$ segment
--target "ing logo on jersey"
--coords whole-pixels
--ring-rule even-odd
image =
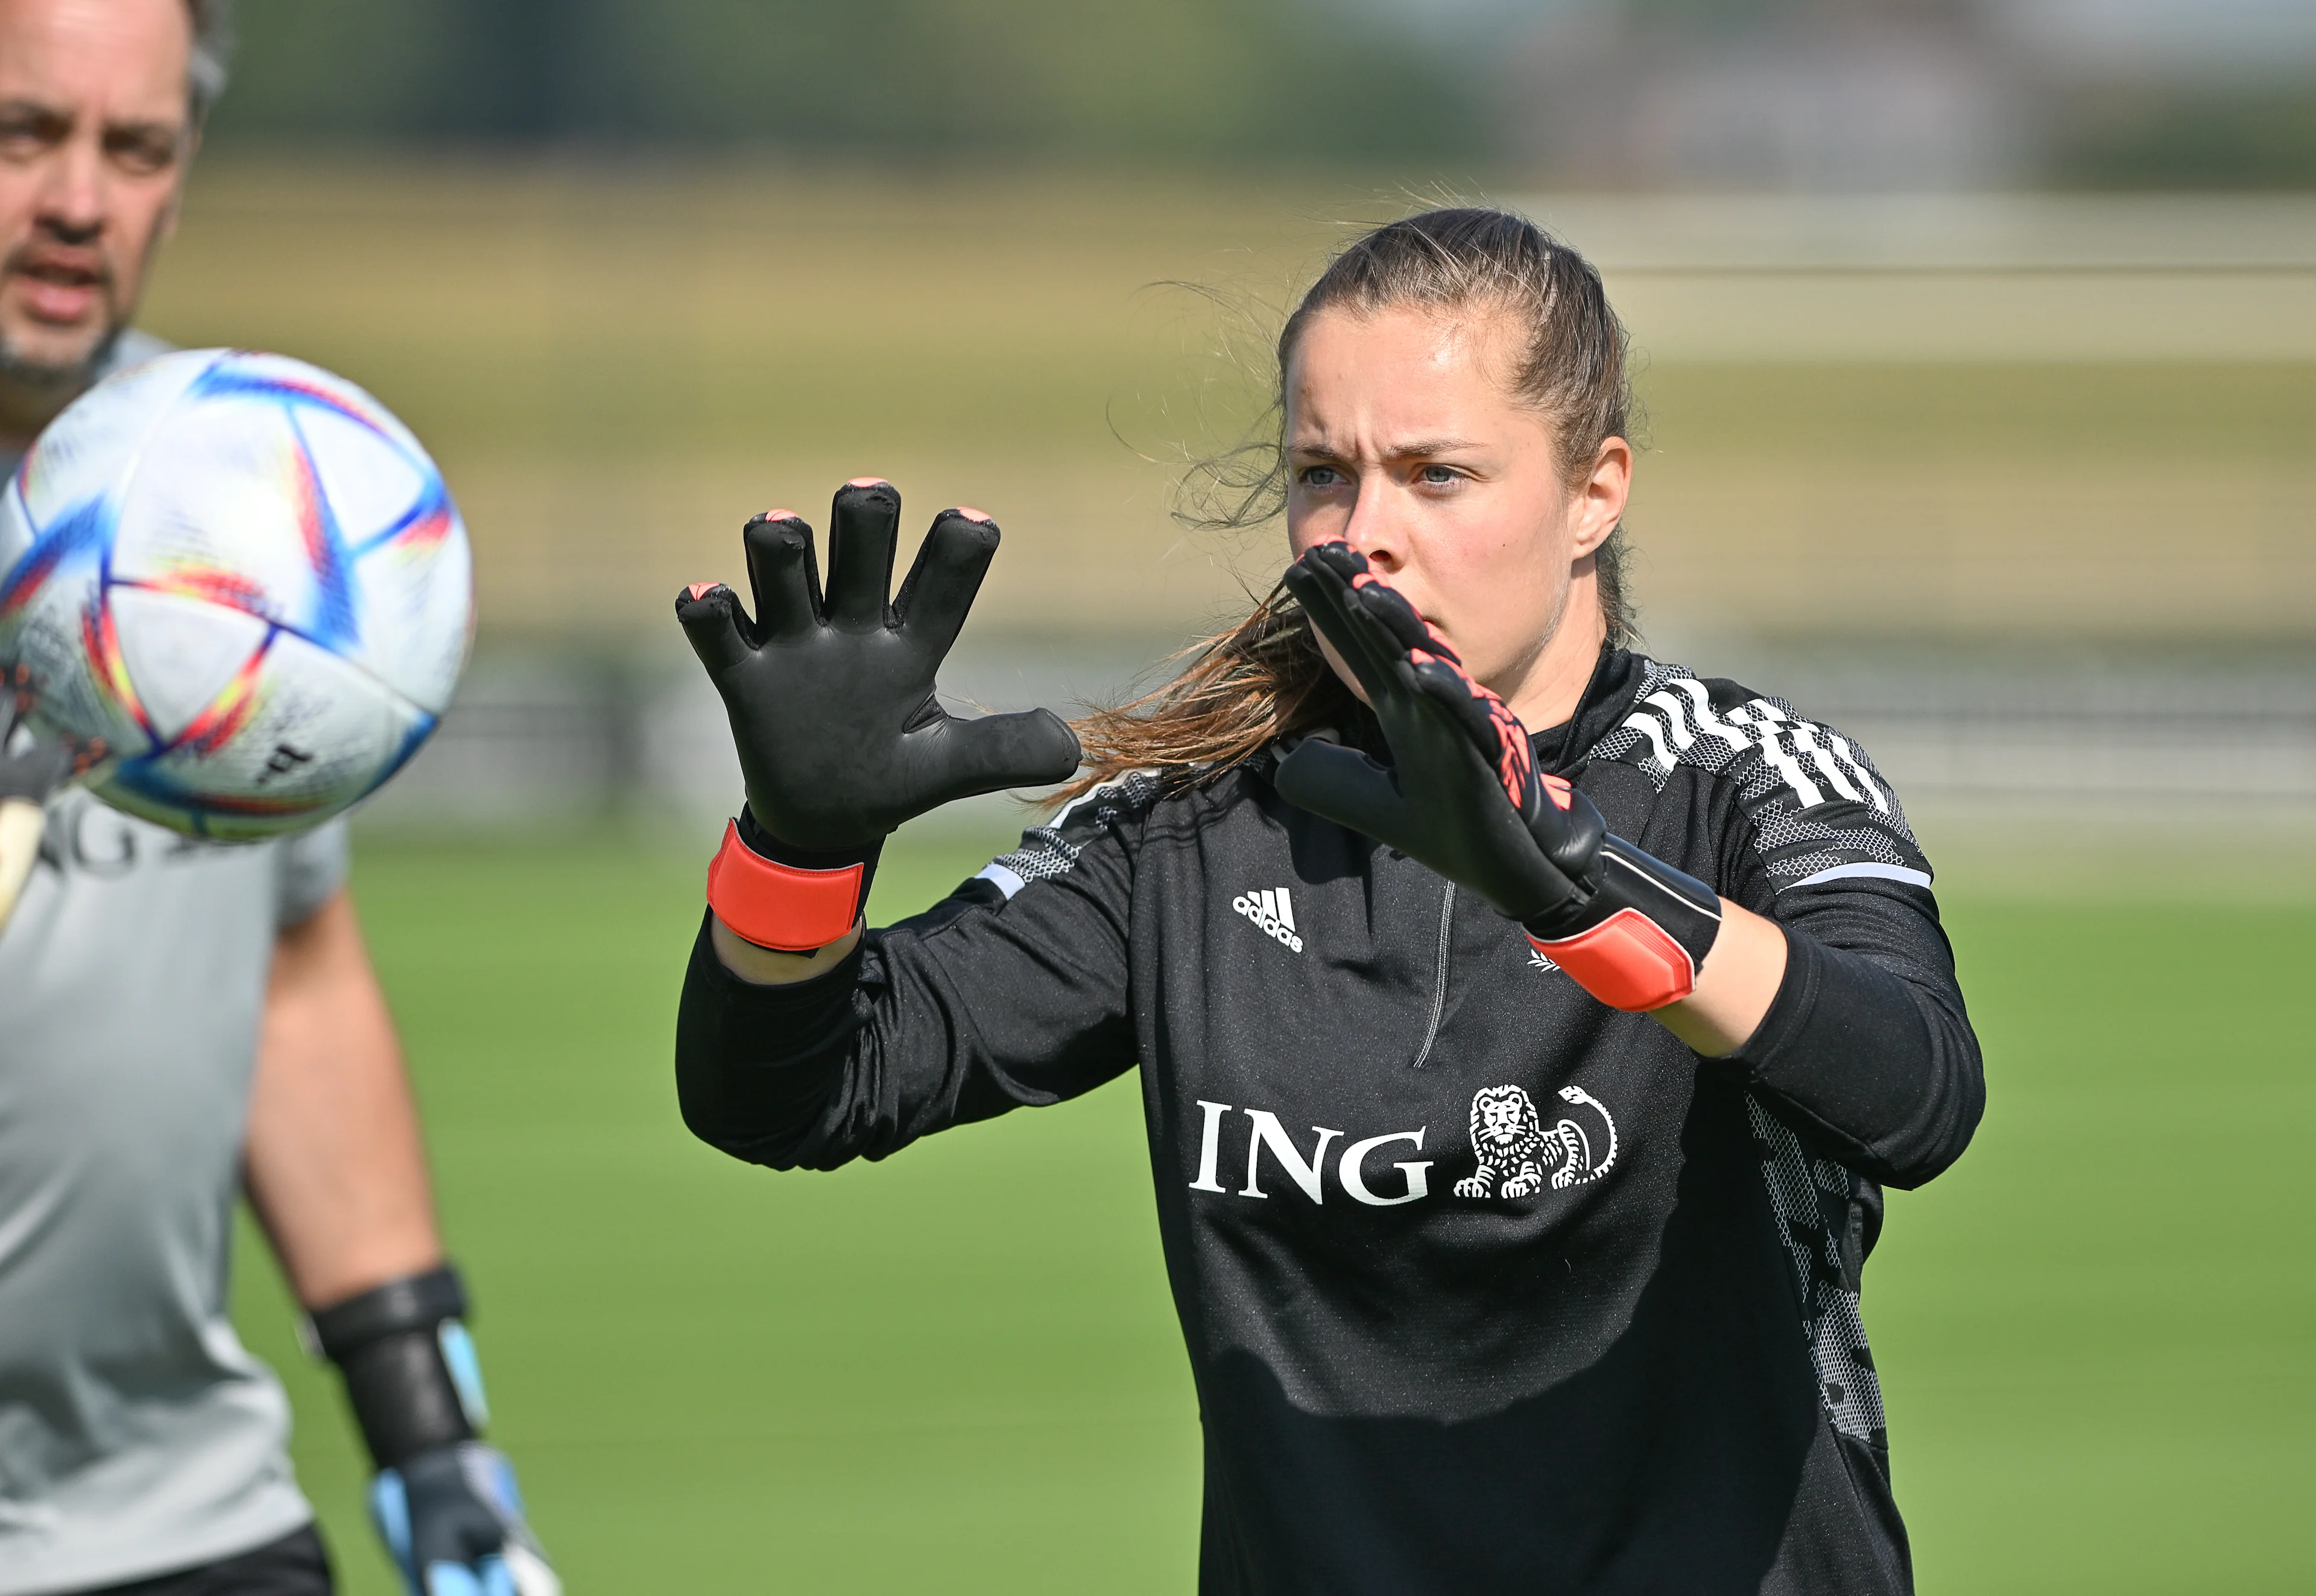
[[[1565,1103],[1592,1110],[1605,1130],[1606,1148],[1596,1148],[1594,1136],[1572,1118],[1564,1117],[1547,1130],[1529,1095],[1518,1085],[1483,1088],[1475,1095],[1470,1110],[1470,1138],[1478,1166],[1474,1175],[1457,1182],[1453,1189],[1458,1197],[1517,1199],[1535,1193],[1547,1184],[1556,1192],[1601,1177],[1613,1166],[1618,1152],[1615,1122],[1605,1104],[1579,1086],[1563,1086],[1558,1094]]]

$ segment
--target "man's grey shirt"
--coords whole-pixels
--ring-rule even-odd
[[[272,1375],[240,1345],[227,1312],[229,1249],[260,1025],[275,935],[319,909],[344,883],[349,847],[342,821],[289,840],[236,847],[197,841],[115,812],[75,788],[50,802],[40,858],[0,940],[0,1596],[83,1590],[213,1561],[286,1536],[313,1516],[290,1474],[288,1401]],[[143,340],[125,359],[157,351]]]
[[[348,850],[343,822],[286,841],[235,847],[198,841],[118,813],[76,790],[51,804],[41,858],[0,942],[0,1593],[47,1592],[108,1583],[231,1556],[290,1532],[312,1517],[289,1471],[287,1399],[270,1373],[240,1345],[227,1315],[229,1248],[260,1024],[275,934],[316,911],[344,882]]]

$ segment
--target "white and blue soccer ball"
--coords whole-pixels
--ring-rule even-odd
[[[6,487],[0,527],[0,667],[29,666],[40,696],[36,717],[59,732],[103,740],[108,753],[89,784],[107,803],[182,831],[224,839],[252,839],[309,827],[364,798],[411,758],[449,705],[473,632],[471,559],[463,525],[435,466],[410,431],[359,386],[297,359],[242,350],[175,351],[114,375],[74,403],[40,436]]]

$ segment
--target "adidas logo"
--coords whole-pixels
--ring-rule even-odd
[[[1232,902],[1233,909],[1283,945],[1298,953],[1304,950],[1304,941],[1296,932],[1288,889],[1265,889],[1236,896]]]

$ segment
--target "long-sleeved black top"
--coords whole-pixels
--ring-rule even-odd
[[[1858,1313],[1858,1272],[1880,1224],[1880,1184],[1916,1185],[1959,1157],[1982,1109],[1982,1068],[1920,854],[1889,785],[1855,745],[1780,702],[1628,653],[1608,652],[1570,725],[1537,736],[1540,764],[1574,778],[1618,833],[1786,928],[1789,971],[1758,1034],[1733,1059],[1704,1060],[1647,1016],[1608,1010],[1534,953],[1519,927],[1412,860],[1282,802],[1261,759],[1202,785],[1130,775],[1079,801],[931,910],[876,934],[836,970],[792,987],[752,987],[725,971],[701,931],[683,992],[676,1056],[683,1113],[695,1133],[735,1156],[783,1169],[886,1157],[925,1133],[1081,1094],[1139,1064],[1163,1246],[1200,1397],[1207,1466],[1200,1583],[1205,1596],[1518,1592],[1904,1592],[1911,1587],[1904,1533],[1890,1493],[1880,1395]]]

